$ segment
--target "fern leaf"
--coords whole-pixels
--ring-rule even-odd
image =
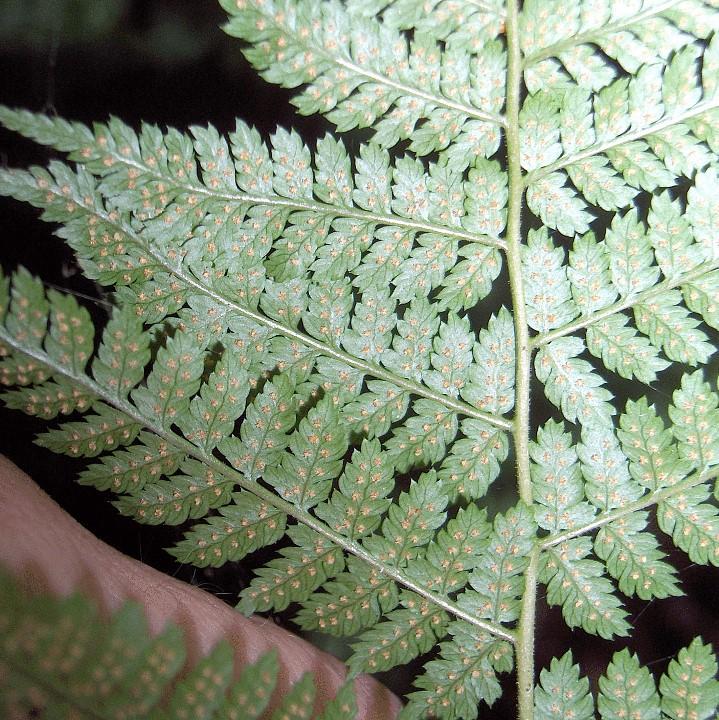
[[[543,230],[529,233],[527,245],[523,249],[523,264],[526,277],[526,294],[529,313],[528,322],[531,327],[542,332],[564,325],[575,317],[577,313],[571,298],[571,291],[565,267],[563,266],[564,254],[562,250],[554,247],[547,231]]]
[[[530,209],[547,227],[558,230],[562,235],[571,237],[576,234],[581,234],[588,231],[592,217],[587,210],[587,206],[574,189],[567,185],[567,176],[561,172],[555,172],[533,182],[528,186],[526,195],[527,203]]]
[[[379,380],[372,380],[367,383],[368,392],[363,393],[355,400],[342,408],[342,413],[352,428],[360,432],[369,439],[385,435],[393,423],[403,419],[408,410],[409,402],[409,393],[390,383]]]
[[[191,338],[179,332],[175,337],[168,339],[166,347],[159,349],[153,368],[147,378],[146,386],[135,389],[131,394],[133,401],[141,411],[149,417],[157,417],[163,427],[168,428],[174,423],[181,422],[183,416],[189,408],[191,398],[199,387],[203,368],[203,357],[195,352]]]
[[[318,720],[353,720],[357,715],[357,702],[352,682],[348,682],[339,689],[335,697],[326,705]]]
[[[528,555],[532,545],[531,539],[533,528],[533,522],[526,507],[520,504],[517,508],[507,512],[505,516],[499,515],[495,518],[493,532],[488,541],[482,565],[476,568],[470,576],[469,583],[473,589],[464,593],[459,599],[460,605],[477,616],[499,622],[508,622],[515,619],[519,613],[520,598],[523,590],[523,574],[528,562]]]
[[[638,304],[634,307],[634,312],[637,328],[648,336],[652,344],[663,349],[669,359],[678,361],[692,366],[705,363],[714,350],[705,333],[697,328],[700,322],[693,318],[681,304],[682,297],[679,291],[673,290],[655,296],[651,301]]]
[[[512,409],[515,380],[515,341],[511,315],[507,309],[502,307],[496,316],[491,316],[487,326],[479,331],[479,342],[474,345],[473,351],[475,362],[468,369],[469,380],[460,391],[461,396],[474,406],[491,413],[505,413]]]
[[[271,561],[267,565],[256,572],[256,576],[247,588],[243,590],[238,608],[245,614],[274,608],[279,611],[284,609],[292,602],[299,602],[308,598],[314,590],[325,582],[327,578],[335,575],[344,569],[344,558],[340,549],[330,541],[304,526],[295,525],[288,529],[287,533],[294,545],[280,552],[281,557]]]
[[[197,718],[212,718],[224,699],[225,693],[232,679],[233,649],[229,643],[219,643],[209,655],[203,658],[175,688],[166,712],[168,717],[177,717],[184,713],[188,713]],[[212,677],[212,683],[207,682],[208,677]]]
[[[719,682],[715,679],[717,664],[710,646],[703,643],[700,638],[696,638],[690,645],[679,652],[677,659],[671,661],[667,673],[662,676],[660,682],[660,691],[662,695],[662,712],[674,720],[691,716],[704,720],[711,717],[719,702]]]
[[[660,503],[657,508],[657,517],[660,528],[672,537],[674,544],[685,552],[694,563],[719,565],[719,512],[715,506],[706,502],[711,493],[705,484],[675,495]]]
[[[660,357],[658,349],[646,338],[641,336],[632,328],[628,326],[629,318],[622,314],[616,314],[594,323],[587,328],[586,337],[587,348],[592,355],[601,359],[606,368],[628,379],[636,377],[640,381],[649,384],[656,380],[657,374],[668,367],[670,363]]]
[[[624,649],[614,654],[605,674],[599,680],[598,707],[602,720],[612,720],[633,715],[639,720],[658,720],[660,716],[660,700],[654,680],[648,670],[640,665],[639,658]]]
[[[281,539],[285,534],[286,516],[247,491],[232,494],[232,502],[219,508],[219,514],[208,518],[202,523],[197,524],[185,534],[185,538],[167,551],[183,563],[189,563],[198,567],[221,566],[227,562],[240,560],[246,555]]]
[[[389,455],[396,468],[401,472],[415,466],[422,467],[437,462],[445,455],[448,444],[455,438],[458,427],[456,413],[434,401],[421,399],[414,404],[415,416],[408,419],[404,426],[400,426],[386,444]]]
[[[622,217],[616,215],[606,235],[606,245],[609,252],[612,283],[622,296],[642,291],[656,283],[658,276],[658,270],[653,264],[654,257],[650,243],[646,236],[645,229],[638,219],[636,211],[631,211]]]
[[[458,396],[464,386],[468,368],[472,365],[472,348],[474,341],[474,337],[467,319],[450,314],[447,323],[440,323],[439,331],[434,340],[433,345],[434,352],[430,355],[431,370],[423,373],[423,377],[427,384],[444,394]]]
[[[128,307],[115,310],[103,333],[102,342],[97,351],[97,355],[92,365],[92,375],[98,383],[116,392],[118,397],[123,398],[143,380],[146,365],[150,359],[149,336],[142,331],[142,323]]]
[[[649,228],[648,237],[654,249],[657,262],[664,276],[670,278],[686,273],[701,263],[704,258],[704,252],[700,245],[693,242],[693,235],[688,222],[682,215],[682,210],[678,202],[674,200],[666,192],[659,195],[655,195],[652,200],[652,205],[648,217]]]
[[[633,513],[601,528],[596,536],[594,548],[598,557],[605,561],[610,575],[618,581],[619,589],[628,596],[635,595],[644,600],[680,595],[674,568],[662,560],[664,554],[659,548],[657,540],[653,534],[643,531],[647,523],[646,513]]]
[[[241,7],[228,1],[222,5],[233,16],[225,28],[228,33],[254,45],[244,51],[248,59],[269,80],[291,88],[303,84],[309,85],[294,101],[302,113],[324,112],[342,130],[372,125],[380,114],[386,116],[377,124],[377,134],[383,144],[391,146],[405,137],[412,140],[411,149],[418,153],[441,149],[449,142],[441,134],[447,119],[438,112],[440,108],[461,127],[471,118],[482,122],[484,153],[491,155],[496,149],[499,135],[494,125],[499,122],[497,97],[484,97],[480,87],[474,87],[468,82],[459,90],[449,91],[450,83],[440,81],[440,77],[452,72],[451,67],[441,66],[439,48],[426,36],[419,36],[409,48],[402,35],[372,18],[354,17],[338,7],[326,8],[323,13],[322,30],[315,29],[309,24],[310,10],[302,4],[284,0],[277,8],[247,3]],[[427,122],[417,130],[413,128],[422,118]]]
[[[396,502],[390,506],[387,515],[382,524],[382,538],[373,536],[364,541],[364,545],[384,561],[396,566],[402,565],[417,555],[421,547],[427,544],[434,536],[434,531],[442,525],[446,517],[445,508],[447,504],[447,498],[433,470],[422,474],[417,481],[412,481],[408,490],[400,494]]]
[[[51,420],[61,414],[68,415],[74,412],[83,413],[89,409],[96,398],[70,383],[48,381],[34,386],[6,392],[3,396],[3,401],[7,407],[23,411],[27,415],[35,416],[45,420]]]
[[[567,270],[567,275],[571,284],[572,297],[581,314],[588,315],[609,305],[616,299],[617,293],[610,280],[609,271],[609,261],[604,243],[598,243],[593,233],[589,233],[576,237],[569,255],[569,266]]]
[[[272,650],[261,657],[255,662],[244,667],[239,678],[232,686],[218,713],[218,719],[223,720],[234,720],[238,717],[245,717],[249,720],[259,720],[270,700],[276,684],[279,671],[276,651]]]
[[[339,460],[344,454],[347,448],[347,441],[340,430],[336,429],[337,421],[337,410],[328,398],[323,398],[300,422],[298,429],[289,439],[289,452],[283,454],[277,466],[266,467],[263,476],[284,498],[300,507],[307,509],[325,500],[330,491],[332,481],[340,474],[342,464]]]
[[[272,720],[310,720],[314,705],[315,689],[311,673],[305,673],[294,686],[290,690],[284,698],[280,706],[275,711],[272,716]]]
[[[532,469],[533,475],[533,490],[536,501],[540,506],[535,509],[535,519],[539,527],[554,532],[571,529],[585,524],[593,518],[595,511],[584,499],[584,489],[576,450],[572,446],[571,436],[563,431],[563,425],[550,421],[538,430],[536,442],[530,446],[530,454],[534,462]]]
[[[189,518],[194,519],[205,516],[211,508],[216,508],[229,503],[235,482],[218,476],[211,470],[195,460],[186,460],[181,465],[182,474],[174,475],[166,479],[147,483],[140,490],[128,495],[121,496],[114,504],[122,514],[130,516],[142,523],[176,525],[184,522]]]
[[[102,403],[93,404],[94,414],[85,415],[82,421],[64,423],[60,427],[38,435],[36,440],[37,444],[59,454],[66,454],[72,457],[94,457],[104,452],[115,450],[119,446],[130,445],[140,431],[140,426],[133,419],[109,406]]]
[[[460,508],[455,518],[449,520],[445,528],[440,530],[421,556],[409,562],[406,571],[408,576],[435,592],[444,593],[454,592],[466,586],[469,572],[481,564],[491,531],[491,527],[486,518],[486,511],[478,509],[477,505],[471,504],[465,508]]]
[[[292,402],[292,385],[285,375],[281,375],[266,384],[263,390],[247,408],[245,422],[241,425],[240,440],[233,436],[224,440],[219,444],[219,449],[235,467],[251,479],[256,479],[263,474],[267,466],[276,463],[289,441],[287,434],[294,422],[294,410]]]
[[[184,452],[171,447],[169,443],[148,432],[139,432],[136,443],[123,450],[118,450],[101,458],[99,462],[91,465],[81,472],[78,478],[79,483],[96,487],[99,491],[111,489],[118,493],[141,490],[148,482],[159,479],[164,475],[169,477],[175,473],[185,456]]]
[[[611,393],[603,385],[603,380],[593,370],[588,362],[577,357],[584,349],[584,342],[578,337],[568,337],[555,340],[540,350],[535,359],[535,369],[537,376],[545,385],[545,393],[550,401],[561,409],[566,419],[572,422],[578,420],[584,423],[608,423],[614,411],[610,403]]]
[[[609,429],[593,426],[582,430],[582,441],[577,447],[577,454],[580,460],[582,472],[586,483],[586,494],[591,503],[603,511],[623,506],[641,496],[643,490],[632,479],[629,473],[627,459],[623,453],[615,434]]]
[[[612,584],[603,574],[603,567],[600,562],[587,558],[591,551],[591,541],[585,537],[579,537],[565,542],[554,548],[547,550],[540,576],[541,581],[547,584],[547,600],[550,605],[561,605],[564,618],[569,627],[581,627],[587,632],[609,639],[616,635],[623,636],[627,635],[630,627],[626,619],[626,614],[613,592],[614,588]]]
[[[80,482],[121,493],[117,506],[143,523],[196,521],[170,553],[185,563],[216,567],[283,541],[241,596],[243,612],[292,609],[301,628],[354,637],[351,671],[382,670],[429,655],[401,717],[473,718],[500,695],[498,673],[511,671],[515,644],[520,715],[591,717],[592,697],[569,653],[551,663],[535,692],[531,660],[538,581],[569,624],[604,638],[628,635],[629,622],[615,590],[647,600],[679,594],[677,578],[651,528],[650,514],[692,562],[718,564],[717,477],[719,398],[705,371],[717,340],[719,89],[719,14],[715,0],[474,0],[465,4],[440,0],[221,0],[230,17],[226,30],[243,40],[245,55],[267,80],[296,90],[294,102],[302,113],[321,112],[341,130],[368,128],[369,143],[327,134],[311,148],[296,131],[280,128],[266,140],[240,120],[226,137],[209,124],[181,131],[144,124],[136,131],[115,118],[90,128],[54,117],[0,108],[0,123],[70,156],[43,169],[0,170],[0,192],[36,206],[75,252],[86,276],[113,289],[115,308],[98,345],[87,312],[73,299],[45,289],[24,270],[0,282],[0,382],[12,387],[5,402],[43,418],[86,412],[40,437],[40,443],[70,455],[101,458],[83,471]],[[674,685],[710,652],[693,644],[670,669],[657,693],[647,670],[628,652],[616,654],[599,687],[599,714],[689,717],[701,694]],[[277,670],[267,660],[264,679],[221,689],[197,714],[257,716],[265,711]],[[302,679],[276,716],[307,717],[313,710],[312,683]],[[150,709],[160,718],[199,697],[172,672],[171,704]],[[351,717],[353,709],[348,685],[323,717]],[[613,398],[630,387],[622,379],[648,386],[621,413]],[[504,485],[509,456],[516,464],[514,497]],[[667,403],[662,388],[687,370],[692,367]],[[220,650],[206,662],[229,678]],[[536,378],[549,402],[536,402]]]
[[[382,615],[394,609],[399,602],[397,586],[394,581],[382,576],[374,570],[350,556],[347,561],[348,572],[338,574],[335,580],[331,580],[324,584],[323,592],[316,592],[306,601],[302,603],[302,608],[297,615],[296,620],[301,628],[308,630],[317,629],[335,636],[354,636],[362,629],[376,624]]]
[[[386,671],[400,664],[406,664],[416,657],[429,651],[435,646],[438,637],[442,637],[446,633],[447,618],[446,614],[429,603],[408,593],[403,593],[400,601],[405,608],[388,613],[386,619],[362,634],[358,643],[353,644],[353,653],[347,662],[351,673]]]
[[[549,669],[543,669],[540,674],[540,684],[537,688],[535,695],[535,715],[542,720],[547,720],[570,716],[579,720],[591,720],[594,716],[594,704],[589,688],[589,681],[580,675],[579,666],[574,664],[572,654],[569,650],[561,659],[553,658]]]
[[[505,433],[481,421],[466,418],[461,424],[460,429],[463,437],[453,443],[449,452],[444,459],[438,471],[438,476],[442,481],[445,492],[450,496],[461,495],[470,499],[479,499],[485,495],[490,485],[499,475],[502,462],[508,457],[509,447]]]
[[[396,322],[396,317],[394,313],[396,303],[390,299],[389,294],[386,290],[376,291],[369,289],[362,294],[362,301],[355,306],[354,313],[351,323],[353,329],[345,331],[342,337],[342,345],[349,352],[358,357],[377,362],[381,361],[382,353],[390,347],[392,335]]]
[[[705,274],[694,280],[683,285],[682,290],[687,308],[693,312],[701,316],[706,324],[715,329],[719,326],[719,315],[716,289],[719,278],[719,272],[714,271]]]
[[[51,717],[144,718],[177,718],[190,716],[210,720],[259,719],[273,696],[279,670],[276,652],[271,651],[243,667],[239,679],[233,680],[234,653],[229,643],[221,641],[204,656],[183,669],[186,656],[185,640],[179,627],[171,624],[154,637],[150,634],[141,607],[129,601],[109,617],[102,617],[90,602],[78,595],[60,599],[44,596],[24,596],[11,578],[3,573],[0,577],[3,634],[0,650],[5,672],[0,683],[0,710],[9,717],[41,713]],[[276,717],[309,718],[314,706],[315,680],[309,672],[280,699]],[[331,720],[355,717],[356,701],[352,685],[346,683],[326,706],[322,717]]]
[[[466,718],[473,720],[478,717],[478,705],[482,701],[492,706],[501,693],[496,673],[510,670],[512,666],[511,650],[506,643],[493,641],[460,622],[450,623],[448,630],[453,639],[440,644],[440,658],[427,663],[424,674],[419,677],[416,683],[420,690],[410,694],[408,703],[399,716],[401,720],[411,720],[422,717],[427,709],[435,716],[444,720]]]
[[[673,441],[672,432],[665,427],[654,406],[650,406],[645,398],[641,398],[637,401],[628,400],[625,413],[621,415],[618,435],[624,453],[629,460],[629,471],[636,482],[652,491],[672,485],[690,473],[691,465],[684,458],[680,458],[678,447]]]
[[[719,429],[716,425],[719,421],[719,398],[716,393],[711,391],[709,384],[703,381],[703,375],[700,370],[683,376],[681,386],[673,395],[674,404],[669,409],[670,417],[674,424],[672,430],[679,444],[679,455],[697,468],[704,469],[719,462]]]
[[[375,440],[364,440],[360,450],[354,450],[351,462],[347,464],[338,482],[338,490],[334,491],[328,502],[318,506],[316,510],[317,515],[336,531],[340,532],[353,540],[371,533],[380,525],[382,515],[391,502],[387,497],[393,486],[391,476],[391,467],[381,449],[380,443]]]
[[[688,219],[691,224],[694,236],[703,249],[707,257],[716,260],[717,252],[715,239],[716,235],[716,191],[719,184],[716,168],[710,168],[697,173],[694,184],[688,191],[687,212]]]
[[[395,370],[403,375],[419,380],[430,365],[430,357],[432,345],[432,339],[438,331],[440,322],[435,309],[425,298],[417,298],[411,302],[402,319],[397,324],[398,333],[393,342],[393,349],[386,352],[383,357],[383,363],[389,370]]]

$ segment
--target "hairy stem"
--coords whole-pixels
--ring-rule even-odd
[[[525,585],[522,600],[520,615],[520,624],[515,648],[517,668],[518,714],[519,720],[528,720],[533,717],[534,703],[534,629],[536,620],[537,580],[541,548],[536,545],[530,556],[529,563],[524,576]]]
[[[506,126],[507,160],[509,191],[507,230],[506,234],[507,258],[513,309],[516,356],[516,377],[515,408],[513,432],[519,496],[528,506],[533,503],[529,457],[531,350],[525,302],[521,257],[522,235],[522,209],[524,185],[520,160],[519,115],[522,83],[522,61],[518,28],[519,0],[510,0],[507,4],[506,32],[508,53]],[[536,549],[525,573],[525,583],[517,639],[517,666],[518,716],[520,720],[533,720],[535,601],[536,597],[538,553]]]

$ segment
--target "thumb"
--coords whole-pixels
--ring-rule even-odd
[[[277,649],[279,658],[278,694],[282,694],[308,670],[314,673],[318,690],[318,708],[334,695],[345,680],[345,669],[342,663],[298,637],[262,618],[246,618],[210,594],[169,577],[122,554],[100,541],[69,516],[26,475],[8,460],[0,456],[0,507],[3,513],[0,528],[0,566],[10,571],[24,590],[63,596],[78,592],[95,600],[104,611],[114,612],[127,600],[134,600],[143,606],[152,633],[158,633],[170,621],[183,628],[187,641],[188,663],[193,665],[222,639],[228,640],[234,649],[237,668],[254,661],[272,648]],[[370,677],[362,676],[355,683],[360,720],[391,720],[402,707],[397,697]]]

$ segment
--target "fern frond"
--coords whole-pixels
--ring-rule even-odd
[[[535,695],[535,708],[536,716],[542,720],[570,716],[579,720],[590,720],[594,718],[594,704],[589,688],[589,681],[580,675],[579,667],[573,663],[572,651],[568,651],[561,659],[553,658],[549,669],[542,669],[540,676],[540,682]]]
[[[624,636],[629,633],[630,626],[626,619],[626,614],[614,592],[614,586],[603,574],[602,564],[588,557],[591,551],[591,541],[585,537],[579,537],[567,541],[547,551],[539,578],[547,585],[547,599],[550,605],[561,605],[563,616],[569,627],[582,627],[585,631],[608,639],[616,635]]]
[[[648,670],[641,665],[637,656],[625,649],[614,654],[612,661],[609,665],[605,675],[600,678],[599,683],[600,692],[597,701],[599,712],[602,719],[618,718],[631,713],[641,720],[660,717],[660,700],[654,680]]]
[[[712,373],[718,318],[719,12],[715,0],[474,0],[462,4],[446,0],[224,0],[229,33],[243,39],[246,57],[268,80],[297,90],[294,101],[302,113],[321,112],[341,130],[369,128],[369,143],[326,135],[311,149],[296,131],[279,128],[267,141],[240,120],[226,137],[210,125],[181,131],[144,124],[136,131],[115,118],[91,128],[58,118],[0,107],[0,123],[70,156],[43,169],[0,170],[0,192],[36,206],[74,250],[87,277],[114,289],[112,313],[98,344],[82,307],[21,271],[0,282],[0,381],[11,387],[5,402],[42,418],[77,413],[39,439],[57,451],[97,459],[79,481],[121,494],[117,506],[143,523],[195,521],[171,553],[183,562],[215,567],[282,543],[242,593],[242,611],[289,610],[299,627],[352,638],[352,672],[383,670],[415,660],[424,666],[402,717],[473,718],[500,695],[498,676],[516,663],[519,717],[593,716],[593,698],[570,653],[551,663],[536,689],[532,658],[538,583],[546,584],[548,604],[560,606],[567,625],[607,639],[630,634],[620,594],[648,601],[680,594],[678,577],[661,548],[661,531],[693,562],[718,565],[719,398]],[[689,715],[682,677],[710,651],[699,643],[686,650],[658,686],[630,651],[617,653],[599,684],[600,717]],[[302,718],[312,704],[307,680],[282,712]],[[516,493],[509,491],[510,457],[516,466]],[[700,670],[696,686],[715,692]]]
[[[629,716],[649,720],[661,717],[670,717],[674,719],[693,717],[699,720],[708,720],[715,712],[719,698],[719,682],[714,678],[717,666],[710,647],[697,638],[690,646],[680,650],[677,657],[671,661],[667,672],[660,677],[659,690],[649,670],[640,663],[639,658],[626,649],[616,652],[604,675],[599,678],[598,710],[601,720],[616,720]],[[541,685],[537,689],[536,716],[545,719],[569,716],[579,718],[594,718],[594,702],[590,692],[588,680],[580,675],[579,667],[572,664],[571,651],[559,659],[553,659],[549,668],[541,671]]]
[[[293,101],[303,115],[322,111],[342,130],[375,125],[377,142],[389,147],[406,137],[412,141],[410,148],[420,155],[443,149],[455,138],[469,137],[474,154],[490,156],[497,150],[500,136],[498,126],[502,124],[502,49],[493,43],[477,50],[487,66],[495,68],[495,74],[482,84],[472,78],[478,59],[460,48],[444,59],[436,42],[427,34],[419,34],[409,46],[402,34],[370,17],[355,15],[338,5],[324,5],[288,0],[273,4],[245,2],[240,5],[227,0],[222,4],[232,17],[225,27],[226,32],[251,44],[244,54],[265,79],[287,87],[308,86]],[[320,13],[323,22],[314,26],[312,21]]]

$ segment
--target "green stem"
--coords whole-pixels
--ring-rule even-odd
[[[535,546],[530,556],[529,563],[524,576],[525,584],[520,614],[520,624],[515,647],[517,668],[518,716],[520,720],[529,720],[533,718],[534,702],[534,631],[536,618],[537,582],[540,552],[540,547]]]
[[[507,17],[508,71],[507,94],[507,156],[509,189],[507,226],[506,235],[507,249],[506,253],[513,310],[516,356],[516,396],[513,422],[519,493],[521,499],[528,504],[532,504],[532,492],[529,465],[528,443],[530,406],[531,349],[525,301],[521,256],[522,230],[523,176],[520,163],[519,112],[521,85],[521,57],[517,24],[517,0],[509,0]]]
[[[522,210],[524,183],[520,161],[519,117],[522,79],[522,60],[518,28],[519,0],[510,0],[507,4],[506,34],[508,55],[506,124],[507,166],[509,187],[508,214],[506,237],[507,248],[506,252],[513,308],[516,356],[515,379],[516,384],[513,432],[516,460],[518,491],[521,500],[529,506],[533,503],[529,456],[531,350],[525,300],[521,257],[522,241]],[[538,553],[535,548],[525,573],[523,596],[516,645],[518,701],[518,716],[520,720],[532,720],[534,705],[534,643]]]

